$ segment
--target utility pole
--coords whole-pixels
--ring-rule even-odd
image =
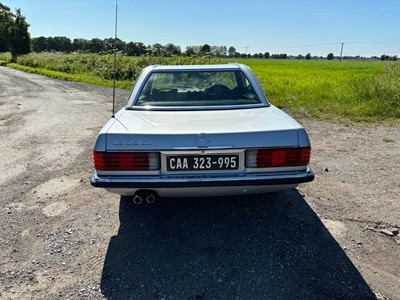
[[[248,46],[244,47],[246,48],[246,59],[247,57],[247,52]]]
[[[341,46],[340,58],[340,62],[342,60],[342,56],[344,44],[342,41]]]

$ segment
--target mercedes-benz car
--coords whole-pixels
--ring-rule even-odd
[[[152,203],[157,196],[168,197],[191,196],[224,196],[246,194],[265,193],[295,188],[298,184],[312,181],[315,177],[309,165],[311,148],[308,136],[304,128],[290,116],[269,103],[260,84],[249,67],[241,64],[222,64],[216,65],[165,66],[156,65],[146,67],[139,76],[131,92],[127,105],[108,121],[101,130],[96,139],[93,153],[94,171],[90,181],[92,185],[123,196],[133,196],[137,204],[145,199]]]

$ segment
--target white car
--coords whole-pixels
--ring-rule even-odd
[[[157,196],[168,197],[193,196],[216,196],[263,193],[295,188],[299,183],[310,182],[315,178],[309,165],[311,148],[308,136],[304,128],[290,116],[269,103],[259,83],[250,68],[241,64],[226,64],[224,65],[168,66],[149,66],[142,71],[133,88],[127,105],[108,121],[98,134],[93,153],[94,171],[91,180],[92,185],[120,195],[134,197],[135,204],[144,201],[153,202]]]

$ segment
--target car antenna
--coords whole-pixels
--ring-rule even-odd
[[[116,0],[115,5],[115,26],[114,45],[114,60],[113,79],[113,99],[112,114],[112,118],[115,118],[115,103],[116,85],[116,72],[117,52],[117,45],[116,47],[117,39],[117,31],[118,11],[118,0]]]

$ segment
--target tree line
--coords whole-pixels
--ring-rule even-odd
[[[171,43],[164,45],[158,43],[151,45],[146,45],[141,42],[125,42],[120,39],[108,38],[103,39],[95,38],[88,40],[89,39],[77,38],[72,40],[64,36],[47,37],[43,37],[32,38],[32,52],[50,52],[52,51],[68,53],[72,52],[93,53],[103,54],[108,53],[113,53],[115,47],[118,52],[130,56],[152,55],[157,56],[164,56],[181,55],[182,53],[181,48]]]
[[[10,9],[10,8],[0,3],[0,52],[11,52],[14,61],[18,55],[29,53],[31,50],[31,42],[30,35],[28,30],[29,26],[25,18],[22,14],[20,9],[16,9],[14,14]]]
[[[230,47],[205,44],[199,45],[187,46],[185,51],[182,51],[180,46],[175,45],[171,43],[164,45],[157,43],[150,45],[146,45],[141,42],[125,42],[120,39],[109,38],[101,39],[97,38],[89,39],[77,38],[72,40],[66,36],[45,37],[41,36],[36,38],[31,38],[32,52],[51,52],[53,51],[67,53],[74,52],[103,54],[108,53],[113,53],[114,49],[114,45],[118,52],[124,55],[131,56],[140,56],[144,55],[169,57],[174,55],[195,56],[223,57],[242,58],[281,59],[325,59],[324,57],[311,56],[311,54],[292,56],[285,53],[275,54],[270,54],[269,52],[249,54],[237,52],[235,47],[231,46]],[[329,53],[326,58],[329,60],[335,59],[333,53]]]
[[[67,53],[73,52],[92,53],[102,54],[107,53],[113,53],[115,47],[119,53],[129,56],[140,56],[144,55],[159,56],[166,56],[181,55],[190,56],[195,55],[199,56],[222,57],[249,58],[261,58],[288,59],[288,54],[270,54],[269,52],[252,54],[238,53],[235,47],[231,46],[230,47],[205,44],[201,45],[187,46],[185,51],[182,51],[180,46],[169,43],[165,45],[157,43],[150,45],[146,45],[141,42],[126,42],[120,39],[109,38],[101,39],[97,38],[89,39],[77,38],[72,40],[64,36],[46,37],[42,36],[31,39],[32,49],[33,52],[51,52],[53,51]]]

